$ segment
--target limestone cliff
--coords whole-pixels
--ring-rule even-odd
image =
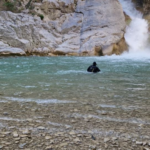
[[[13,54],[24,55],[29,54],[52,55],[109,55],[114,53],[119,54],[126,50],[126,44],[124,40],[125,19],[121,5],[117,0],[40,0],[34,1],[30,4],[33,8],[27,8],[29,1],[25,0],[20,2],[18,8],[20,13],[15,13],[2,9],[6,11],[0,11],[0,54],[6,55]]]

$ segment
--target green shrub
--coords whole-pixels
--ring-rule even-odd
[[[11,11],[13,11],[15,7],[15,3],[13,2],[6,2],[5,1],[4,6],[6,6],[7,9]]]
[[[30,6],[32,2],[32,0],[29,0],[29,1],[25,7],[26,7],[27,10]]]
[[[33,4],[32,6],[31,4],[29,7],[29,10],[33,10],[34,8]]]
[[[34,16],[36,14],[34,13],[30,13]]]
[[[41,18],[42,21],[44,18],[45,17],[41,14],[37,15]]]
[[[3,3],[6,8],[6,10],[14,12],[21,12],[22,8],[21,7],[21,2],[19,0],[5,1],[3,0]]]

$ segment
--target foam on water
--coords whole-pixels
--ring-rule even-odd
[[[58,123],[53,122],[49,121],[48,120],[47,124],[50,125],[61,127],[62,126],[69,128],[72,127],[70,125]]]
[[[106,117],[103,116],[93,115],[92,114],[88,115],[89,114],[84,115],[79,113],[73,113],[72,116],[80,118],[95,118],[101,120],[107,121],[118,122],[124,123],[139,124],[146,124],[150,125],[150,122],[146,121],[148,120],[143,120],[140,118],[130,118],[126,119],[120,118],[108,117],[104,116]]]
[[[13,121],[22,122],[27,120],[15,118],[5,117],[0,117],[0,120]]]
[[[83,74],[88,73],[84,71],[86,70],[80,71],[82,70],[69,70],[65,71],[61,70],[61,71],[56,72],[56,74],[69,74],[74,73],[76,74],[81,73]]]
[[[39,104],[43,104],[52,103],[50,104],[57,103],[77,103],[74,101],[63,100],[51,99],[32,99],[24,98],[10,97],[3,97],[4,99],[12,101],[25,102],[34,102]]]
[[[106,108],[119,109],[117,108],[125,110],[129,110],[142,109],[142,107],[134,106],[128,106],[120,105],[122,106],[118,105],[120,106],[114,105],[102,104],[98,105],[103,108]]]
[[[129,46],[129,53],[125,53],[121,56],[124,57],[132,58],[136,59],[141,58],[145,59],[146,58],[150,58],[150,47],[148,43],[149,34],[148,27],[148,23],[145,19],[141,18],[143,17],[142,13],[141,13],[135,9],[135,7],[131,0],[119,0],[122,5],[124,11],[132,20],[128,27],[127,25],[125,36],[125,39],[127,43]]]

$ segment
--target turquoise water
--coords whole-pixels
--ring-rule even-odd
[[[150,104],[150,59],[131,59],[120,57],[115,56],[109,57],[40,57],[34,56],[32,57],[14,57],[0,58],[0,96],[1,100],[16,100],[20,101],[37,100],[43,101],[47,100],[47,102],[52,99],[74,101],[83,101],[99,103],[110,103],[115,104],[140,105]],[[87,67],[93,63],[93,61],[96,61],[102,72],[94,74],[86,71]]]

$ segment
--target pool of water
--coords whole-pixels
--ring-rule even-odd
[[[99,104],[100,102],[104,107],[106,103],[118,106],[122,105],[133,106],[138,106],[142,107],[150,104],[150,59],[136,59],[125,57],[116,56],[98,57],[41,57],[33,56],[31,57],[14,57],[0,58],[0,97],[1,101],[9,100],[20,101],[31,101],[46,102],[44,103],[51,102],[59,103],[59,100],[74,102],[91,102]],[[98,66],[101,70],[101,72],[95,74],[86,72],[86,68],[94,62],[92,61],[96,61]]]

